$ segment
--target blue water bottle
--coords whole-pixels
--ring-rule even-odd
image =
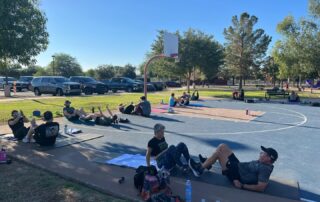
[[[191,181],[189,180],[186,181],[185,196],[186,202],[191,202],[192,200],[192,188]]]

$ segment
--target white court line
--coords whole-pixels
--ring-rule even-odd
[[[187,135],[194,136],[195,134],[200,135],[223,135],[242,134],[261,133],[271,132],[285,130],[300,126],[301,125],[305,124],[307,121],[307,117],[303,114],[299,112],[293,110],[275,107],[272,107],[268,106],[266,107],[277,109],[288,111],[297,114],[301,116],[295,116],[303,119],[304,120],[300,122],[290,123],[288,123],[293,125],[281,128],[271,129],[261,130],[249,131],[229,132],[216,133],[214,132],[183,132],[184,135]],[[128,133],[128,131],[130,131],[130,133],[137,134],[150,134],[150,131],[140,131],[142,132],[128,130],[118,130],[106,128],[95,128],[91,126],[80,126],[81,127],[86,128],[92,130],[96,130],[108,132],[121,133]],[[172,132],[166,131],[166,133],[171,134],[178,133],[180,132]],[[292,115],[290,114],[282,113],[278,112],[274,112],[283,115]],[[70,124],[70,125],[74,125],[76,127],[80,125],[78,125],[74,124]],[[273,112],[269,112],[272,113],[274,113]]]

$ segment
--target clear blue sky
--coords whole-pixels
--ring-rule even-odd
[[[38,64],[45,67],[52,60],[51,56],[56,53],[66,53],[76,58],[84,70],[91,68],[95,68],[101,64],[124,65],[129,63],[137,66],[143,62],[145,55],[150,49],[151,45],[157,34],[157,30],[164,29],[174,33],[177,30],[183,32],[190,28],[198,29],[208,34],[213,35],[215,39],[221,43],[224,43],[223,29],[231,25],[231,17],[246,12],[259,18],[256,28],[262,28],[273,38],[270,48],[280,36],[276,32],[276,25],[283,20],[285,16],[292,15],[297,19],[308,14],[307,12],[308,0],[160,0],[48,0],[42,0],[41,5],[41,9],[45,12],[48,19],[47,28],[50,35],[48,49],[37,57]]]

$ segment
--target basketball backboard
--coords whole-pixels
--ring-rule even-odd
[[[174,34],[166,32],[164,32],[163,43],[164,41],[164,55],[167,57],[171,57],[175,58],[178,57],[178,36]]]

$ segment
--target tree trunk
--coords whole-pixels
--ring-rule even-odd
[[[235,84],[235,78],[236,77],[232,76],[232,86],[236,85]]]
[[[244,87],[246,84],[246,79],[244,77],[243,82],[244,80]]]
[[[242,79],[243,81],[242,76],[240,76],[239,79],[239,90],[243,89],[242,88]]]
[[[189,72],[187,76],[187,92],[190,93],[190,83],[191,73]]]

